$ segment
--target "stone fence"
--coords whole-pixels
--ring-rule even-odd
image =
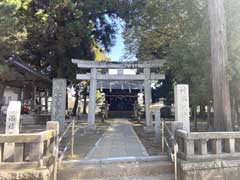
[[[57,143],[58,129],[58,123],[51,121],[47,123],[47,128],[45,131],[37,133],[17,134],[0,134],[0,179],[10,179],[16,177],[27,179],[55,179],[57,167],[57,150],[55,144]],[[15,151],[8,150],[10,144]],[[9,153],[14,153],[12,154],[9,157]]]
[[[188,133],[185,131],[181,130],[177,130],[176,133],[176,137],[178,144],[179,148],[179,152],[178,154],[181,159],[188,160],[200,160],[215,159],[220,158],[220,159],[232,157],[240,157],[240,132],[194,132]]]

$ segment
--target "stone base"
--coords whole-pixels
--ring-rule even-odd
[[[239,180],[240,164],[240,160],[222,160],[218,159],[220,160],[216,160],[208,161],[210,160],[195,162],[191,162],[181,161],[179,165],[180,165],[179,171],[180,171],[179,175],[179,179],[182,180],[211,180],[209,179],[216,180],[225,180],[223,179],[232,180]]]
[[[167,178],[167,176],[173,172],[173,164],[169,161],[167,156],[162,156],[158,158],[156,157],[119,157],[95,160],[71,161],[65,161],[62,168],[58,170],[58,180],[173,180],[173,178]],[[139,178],[139,176],[154,176],[163,175],[163,178]]]
[[[48,180],[50,179],[50,175],[49,170],[45,169],[34,170],[28,169],[26,170],[8,170],[0,171],[0,179],[9,180],[41,180]]]
[[[85,129],[86,132],[95,132],[96,130],[96,125],[95,124],[93,125],[87,125],[87,127]]]
[[[144,128],[144,132],[147,133],[154,133],[155,132],[155,128],[152,126],[145,126]]]

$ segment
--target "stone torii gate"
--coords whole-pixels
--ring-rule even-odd
[[[109,81],[113,80],[118,81],[127,81],[125,80],[134,81],[144,81],[145,108],[146,128],[153,128],[152,116],[150,110],[150,106],[152,101],[151,88],[151,80],[160,80],[165,79],[165,74],[156,74],[151,72],[152,67],[154,69],[163,67],[165,60],[157,60],[140,62],[136,61],[132,61],[116,62],[108,61],[100,62],[84,60],[72,59],[72,63],[77,64],[78,68],[85,69],[90,69],[90,73],[84,74],[77,74],[76,77],[79,80],[90,80],[89,108],[88,115],[88,129],[95,129],[95,115],[96,101],[97,81]],[[107,73],[103,74],[96,71],[99,69],[143,69],[144,73],[133,75],[128,75],[122,74],[112,75]]]

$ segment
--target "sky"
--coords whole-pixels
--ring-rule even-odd
[[[116,40],[115,44],[111,49],[111,50],[108,54],[108,55],[111,59],[111,61],[119,61],[123,60],[121,59],[124,54],[124,40],[122,35],[124,26],[124,22],[123,21],[119,19],[117,22],[117,25],[118,31],[116,35]],[[136,74],[136,70],[134,69],[124,69],[124,74],[127,74],[132,75]],[[109,69],[109,73],[112,74],[117,74],[117,70],[115,69]]]
[[[123,22],[119,20],[117,24],[118,31],[116,35],[116,41],[115,45],[111,48],[111,50],[108,54],[108,55],[111,59],[113,61],[120,61],[120,60],[124,53],[124,41],[122,35],[123,31],[123,27],[121,27],[125,24]]]

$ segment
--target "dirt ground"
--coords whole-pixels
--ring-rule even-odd
[[[77,129],[78,129],[76,135],[75,133],[74,146],[74,154],[75,155],[71,156],[71,144],[65,153],[64,158],[64,160],[79,160],[84,158],[87,154],[94,146],[98,140],[102,137],[102,134],[107,130],[111,123],[111,121],[110,120],[106,120],[103,124],[100,120],[100,118],[97,118],[96,121],[96,131],[94,132],[87,132],[83,129],[86,125],[86,121],[81,120],[81,121],[78,120],[76,124],[77,124],[76,130]],[[70,138],[70,136],[69,136],[63,140],[63,142],[60,147],[60,150],[63,150],[63,147],[66,146],[67,142],[69,142]]]
[[[101,122],[99,118],[96,119],[97,132],[87,133],[84,132],[84,128],[80,128],[75,136],[74,147],[74,154],[75,155],[71,156],[71,152],[70,147],[69,147],[64,156],[64,160],[79,160],[84,158],[87,154],[94,146],[98,140],[102,137],[102,135],[107,129],[111,124],[111,120],[107,120],[103,123]],[[145,133],[143,128],[145,124],[135,121],[129,120],[133,123],[133,127],[136,133],[146,149],[149,155],[152,156],[160,155],[161,153],[161,143],[156,143],[155,141],[155,137],[154,133]],[[78,128],[83,126],[86,125],[86,121],[78,121],[77,124]],[[66,145],[67,140],[66,138],[63,144]]]
[[[161,142],[156,144],[155,137],[154,133],[148,133],[144,132],[144,128],[143,130],[144,125],[143,123],[136,121],[132,121],[133,125],[133,127],[136,133],[146,149],[149,155],[152,156],[160,155],[161,153]]]

